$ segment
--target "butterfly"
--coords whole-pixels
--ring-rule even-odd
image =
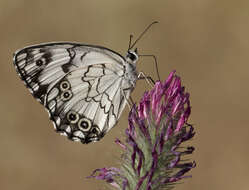
[[[13,60],[17,72],[33,96],[48,110],[50,118],[53,122],[56,131],[66,136],[71,140],[75,141],[79,141],[85,144],[92,142],[99,141],[109,130],[115,126],[122,113],[127,103],[131,93],[135,89],[136,81],[140,78],[136,68],[136,63],[138,59],[137,50],[132,51],[130,45],[125,57],[110,49],[100,46],[90,45],[68,42],[55,42],[53,43],[46,43],[27,47],[15,52]]]

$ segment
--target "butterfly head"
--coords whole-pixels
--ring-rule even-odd
[[[126,57],[127,62],[132,63],[136,63],[138,59],[137,47],[134,51],[130,50],[128,50]]]

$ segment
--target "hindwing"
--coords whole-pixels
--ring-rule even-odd
[[[124,77],[125,68],[124,63],[125,61],[123,57],[117,53],[104,47],[84,45],[71,43],[49,43],[25,48],[16,52],[14,56],[14,64],[18,73],[35,98],[46,107],[50,114],[50,117],[54,124],[56,131],[66,135],[69,139],[86,143],[99,140],[115,125],[123,110],[127,99],[134,87]]]

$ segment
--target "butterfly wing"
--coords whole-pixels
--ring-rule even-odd
[[[77,44],[73,43],[49,43],[35,46],[31,46],[18,51],[14,54],[14,64],[21,78],[36,99],[46,107],[54,124],[56,131],[66,135],[71,140],[87,143],[101,139],[117,122],[125,106],[126,101],[133,89],[133,85],[128,80],[124,78],[125,68],[125,61],[123,57],[114,51],[102,47]]]

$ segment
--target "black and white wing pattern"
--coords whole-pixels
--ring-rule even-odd
[[[56,131],[68,136],[68,138],[74,141],[80,141],[83,143],[87,143],[100,140],[117,122],[123,110],[131,92],[134,88],[134,83],[124,77],[127,63],[124,57],[113,51],[103,47],[86,45],[71,43],[49,43],[27,47],[16,52],[14,56],[14,64],[19,75],[33,95],[39,102],[45,106],[49,113],[50,117],[54,124]]]

